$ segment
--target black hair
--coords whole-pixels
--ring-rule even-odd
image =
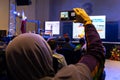
[[[80,38],[79,41],[80,44],[85,44],[85,39],[84,38]]]
[[[57,46],[57,42],[56,39],[52,38],[53,39],[50,39],[47,41],[50,46],[52,50],[55,50]]]
[[[70,40],[69,36],[68,38],[67,36],[65,39],[66,42],[69,42]]]

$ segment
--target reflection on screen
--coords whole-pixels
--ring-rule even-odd
[[[45,34],[50,35],[50,34],[53,35],[59,35],[60,33],[60,22],[58,21],[45,21]]]

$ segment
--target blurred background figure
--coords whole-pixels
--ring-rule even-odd
[[[86,51],[86,42],[84,38],[80,38],[79,41],[79,42],[76,46],[74,50],[75,56],[74,61],[75,59],[75,63],[76,63],[80,60],[83,55],[85,55]]]
[[[56,39],[57,38],[50,37],[50,39],[49,37],[47,41],[50,46],[51,50],[52,48],[53,56],[53,64],[55,71],[56,72],[62,68],[62,67],[67,66],[67,63],[63,55],[62,54],[58,54],[56,51],[56,50],[58,46]]]
[[[83,56],[85,54],[86,50],[86,40],[84,38],[80,38],[79,40],[79,44],[77,45],[76,46],[74,50],[76,52],[80,52],[81,56]]]
[[[74,43],[73,45],[70,39],[68,35],[68,37],[64,37],[65,43],[63,44],[63,48],[66,49],[74,50],[75,46]]]
[[[86,50],[86,42],[84,38],[80,38],[79,40],[79,44],[77,45],[76,46],[74,50],[74,51],[81,50]]]
[[[21,20],[21,33],[26,33],[26,26],[27,18],[24,13],[24,11],[22,11],[22,13],[21,17],[22,15]]]

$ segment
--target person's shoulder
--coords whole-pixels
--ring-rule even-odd
[[[40,79],[41,80],[53,80],[53,77],[46,76]]]
[[[61,54],[55,53],[54,52],[53,57],[57,58],[61,58],[65,57]]]
[[[66,77],[66,79],[64,80],[92,80],[91,77],[92,79],[90,71],[86,65],[82,63],[79,63],[74,65],[72,64],[71,64],[62,68],[62,69],[58,71],[54,78],[56,80],[62,80],[64,79],[60,79]]]

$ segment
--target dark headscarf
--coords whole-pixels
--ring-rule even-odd
[[[32,33],[26,33],[22,34],[13,39],[9,44],[6,49],[6,58],[8,69],[8,73],[9,71],[10,77],[11,75],[13,79],[18,80],[39,80],[44,77],[47,76],[52,76],[54,72],[53,70],[52,59],[52,52],[46,41],[39,35]]]

